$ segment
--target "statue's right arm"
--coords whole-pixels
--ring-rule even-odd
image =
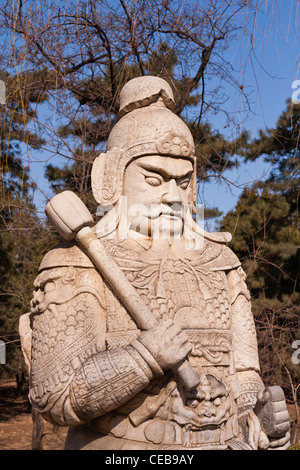
[[[64,426],[81,424],[120,406],[145,387],[155,375],[163,375],[162,370],[146,348],[137,340],[123,348],[105,350],[106,316],[105,306],[103,302],[103,284],[97,272],[92,269],[72,268],[47,269],[39,275],[35,283],[36,289],[32,303],[32,343],[31,356],[30,401],[41,413],[45,419],[53,423]]]

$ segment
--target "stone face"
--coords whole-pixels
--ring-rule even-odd
[[[95,159],[92,175],[93,193],[103,217],[93,226],[86,207],[70,193],[58,195],[47,205],[46,214],[65,240],[44,257],[36,280],[30,313],[21,318],[20,329],[23,350],[31,375],[30,401],[47,421],[69,428],[66,449],[180,449],[235,449],[286,448],[289,442],[288,423],[285,401],[280,388],[265,389],[260,377],[256,335],[245,275],[237,258],[226,244],[231,235],[224,233],[207,233],[196,224],[192,216],[196,200],[196,165],[193,139],[186,125],[172,112],[174,102],[170,85],[156,77],[142,77],[129,82],[122,91],[119,119],[108,140],[107,151]]]

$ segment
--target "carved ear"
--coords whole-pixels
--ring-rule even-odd
[[[120,171],[120,167],[119,163],[123,153],[120,149],[114,148],[105,153],[101,153],[94,161],[91,174],[92,188],[93,195],[97,203],[107,206],[108,205],[114,205],[118,200],[122,193],[122,189],[121,184],[122,178],[119,178],[118,172]]]

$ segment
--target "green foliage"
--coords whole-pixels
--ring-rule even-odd
[[[299,198],[300,177],[299,152],[299,119],[300,105],[295,106],[288,100],[286,109],[278,119],[276,128],[260,132],[259,138],[248,143],[245,154],[246,158],[256,158],[261,157],[272,163],[272,169],[268,178],[244,190],[234,210],[228,213],[223,219],[221,229],[232,232],[233,236],[231,247],[241,260],[247,275],[247,282],[252,295],[253,310],[255,314],[263,373],[267,383],[278,383],[284,386],[291,399],[293,389],[300,380],[299,366],[292,363],[291,359],[292,353],[291,346],[294,339],[299,339],[300,323],[300,237]]]
[[[300,104],[293,104],[289,98],[286,102],[286,108],[279,117],[276,124],[276,128],[272,129],[261,130],[259,134],[259,138],[254,139],[251,143],[246,154],[245,155],[247,159],[255,159],[263,155],[266,160],[278,165],[283,175],[284,169],[291,157],[298,162],[297,166],[299,169],[299,161],[297,155],[299,158],[299,133],[300,111]]]
[[[0,366],[0,372],[15,373],[23,360],[20,348],[18,329],[19,319],[21,315],[29,311],[33,288],[34,280],[37,274],[39,265],[43,256],[57,241],[57,237],[49,233],[35,214],[33,208],[29,203],[25,206],[24,200],[18,202],[21,204],[17,206],[17,200],[12,197],[9,215],[9,225],[0,225],[0,250],[1,262],[0,269],[1,277],[0,300],[0,339],[7,343],[6,348],[7,353],[6,366]]]
[[[231,140],[225,139],[223,135],[217,131],[212,131],[212,126],[208,123],[199,123],[193,122],[188,124],[194,139],[196,151],[197,163],[197,175],[200,180],[206,179],[213,175],[217,175],[222,173],[225,170],[238,167],[239,163],[236,157],[242,154],[248,143],[249,136],[247,132],[244,132],[236,139]]]
[[[7,365],[0,366],[0,376],[3,371],[11,373],[16,372],[22,361],[18,328],[19,316],[28,311],[33,288],[33,283],[41,258],[46,249],[46,230],[36,215],[31,194],[32,186],[29,170],[22,160],[22,143],[35,148],[39,147],[44,142],[34,133],[29,130],[30,121],[35,115],[32,105],[37,101],[37,91],[33,85],[34,76],[31,74],[20,77],[11,77],[3,73],[7,88],[6,105],[1,106],[0,111],[1,118],[0,127],[0,262],[1,283],[0,292],[0,339],[5,341],[7,354],[6,361]]]
[[[291,206],[283,193],[271,191],[266,183],[257,183],[253,188],[244,190],[234,210],[228,213],[223,220],[222,228],[233,233],[232,247],[241,259],[248,274],[248,283],[253,295],[258,297],[263,296],[267,298],[280,297],[286,293],[292,294],[299,282],[295,269],[299,255],[300,233],[294,225],[291,213]]]
[[[80,81],[72,90],[73,96],[85,110],[83,114],[77,113],[78,117],[59,127],[58,133],[62,138],[75,140],[77,147],[72,143],[73,160],[72,164],[66,164],[61,167],[48,165],[46,169],[46,176],[55,192],[65,189],[73,190],[93,207],[88,195],[91,190],[90,175],[93,161],[98,153],[95,148],[104,149],[109,133],[116,121],[116,117],[119,107],[119,93],[127,81],[141,75],[141,69],[136,65],[128,65],[124,60],[113,64],[115,72],[115,82],[111,84],[109,70],[102,76],[94,77]],[[243,133],[234,141],[226,140],[218,131],[213,131],[210,124],[186,121],[194,138],[196,150],[198,178],[202,180],[211,176],[238,165],[235,155],[247,146],[248,138],[248,133]],[[144,73],[159,76],[167,81],[173,90],[175,101],[179,103],[178,110],[183,107],[179,105],[183,99],[187,85],[188,78],[176,79],[176,69],[179,65],[176,51],[171,49],[167,43],[162,42],[157,48],[150,53],[142,64]],[[185,100],[185,107],[197,106],[201,98],[197,91],[199,85],[194,87],[192,91]],[[213,216],[212,208],[209,215]]]
[[[292,445],[289,447],[289,450],[300,450],[300,443]]]
[[[91,189],[91,170],[93,161],[99,153],[92,150],[80,153],[80,158],[78,158],[70,165],[64,165],[63,167],[59,167],[51,165],[47,165],[45,174],[54,192],[58,193],[67,189],[76,193],[84,202],[92,214],[95,214],[97,208],[97,204],[93,197]],[[79,156],[79,149],[75,154]]]

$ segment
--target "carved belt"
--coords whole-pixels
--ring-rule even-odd
[[[217,427],[209,427],[197,430],[191,429],[191,425],[185,426],[181,426],[175,422],[161,420],[156,418],[152,420],[149,420],[136,427],[132,425],[129,418],[111,413],[99,418],[94,420],[89,424],[93,429],[101,433],[113,436],[116,438],[130,440],[145,443],[151,443],[157,445],[177,445],[189,448],[223,445],[230,440],[236,437],[238,433],[238,428],[237,419],[235,415],[228,418],[228,420]]]

